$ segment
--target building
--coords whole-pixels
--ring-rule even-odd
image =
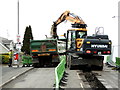
[[[9,40],[5,38],[1,37],[0,38],[0,53],[5,53],[10,51],[11,50],[15,51],[16,49],[15,50],[15,45],[13,41],[14,40]]]

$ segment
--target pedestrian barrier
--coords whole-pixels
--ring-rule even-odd
[[[116,62],[116,67],[119,67],[120,69],[120,57],[116,57],[116,61],[115,64]]]
[[[22,63],[24,67],[26,65],[29,66],[32,64],[32,57],[28,55],[23,55],[22,58]]]
[[[3,62],[4,56],[0,55],[0,64]]]
[[[55,69],[55,75],[56,79],[55,77],[55,83],[56,87],[54,88],[59,89],[59,85],[60,81],[62,78],[65,71],[66,57],[67,56],[62,55],[64,56],[60,56],[60,62],[56,68]]]
[[[115,62],[113,62],[110,55],[108,56],[107,57],[106,64],[108,64],[110,66],[116,67],[116,66]]]
[[[0,54],[0,63],[9,63],[9,53],[3,53],[5,54]]]

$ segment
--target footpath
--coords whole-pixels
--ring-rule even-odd
[[[2,86],[8,83],[21,75],[34,68],[32,67],[22,67],[22,65],[18,66],[20,67],[15,66],[11,67],[7,67],[9,66],[7,65],[0,64],[0,88],[1,90]]]

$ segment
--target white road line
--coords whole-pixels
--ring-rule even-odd
[[[84,90],[83,84],[81,82],[80,85],[83,89]]]
[[[80,79],[82,79],[79,74],[80,73],[77,73],[78,79],[82,80]],[[83,84],[81,82],[80,85],[83,90],[84,90]]]
[[[10,79],[15,79],[17,77],[15,76]]]
[[[79,75],[79,73],[77,73],[78,79],[82,79]]]

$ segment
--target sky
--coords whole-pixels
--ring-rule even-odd
[[[82,18],[87,25],[88,35],[91,35],[95,33],[95,28],[98,27],[104,27],[104,34],[107,34],[112,41],[114,43],[111,45],[118,45],[118,19],[116,18],[111,18],[114,16],[118,16],[118,1],[120,0],[72,0],[74,1],[70,0],[19,0],[19,23],[20,37],[21,42],[22,42],[26,26],[27,26],[31,25],[32,29],[33,36],[35,40],[44,39],[45,37],[45,35],[50,35],[51,25],[52,27],[53,21],[57,20],[61,14],[67,10],[68,10],[72,13],[74,13]],[[18,0],[0,0],[0,36],[13,40],[16,42],[16,38],[18,29],[18,22],[17,15],[18,17],[17,10],[17,4]],[[58,34],[61,35],[71,28],[70,22],[62,22],[57,28]]]

